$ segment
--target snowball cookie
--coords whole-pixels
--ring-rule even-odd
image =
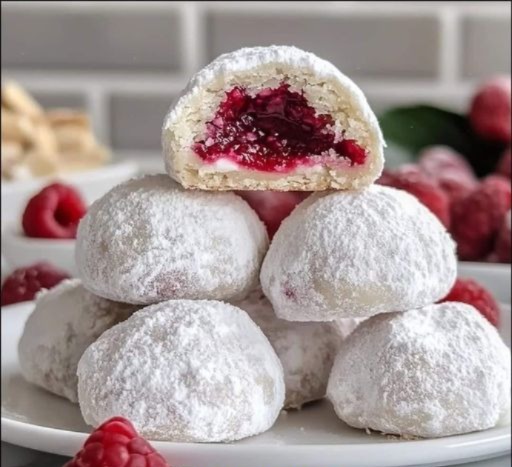
[[[411,311],[381,314],[365,321],[343,342],[335,361],[329,381],[327,392],[337,414],[345,423],[357,428],[371,429],[407,437],[440,437],[486,429],[510,421],[510,351],[501,339],[496,329],[472,306],[457,302],[448,302]]]
[[[229,304],[213,301],[175,300],[150,306],[134,314],[131,318],[108,331],[85,351],[78,367],[80,409],[87,424],[96,426],[112,416],[119,415],[131,420],[141,435],[150,439],[190,442],[215,442],[236,440],[263,432],[273,425],[283,405],[285,392],[282,366],[266,337],[245,312]]]
[[[250,47],[222,55],[194,76],[165,119],[162,134],[162,140],[166,169],[170,175],[184,186],[209,190],[267,190],[290,191],[360,188],[368,185],[378,178],[383,166],[383,139],[377,120],[360,88],[332,64],[308,52],[290,46]]]
[[[444,227],[432,213],[414,197],[403,191],[381,186],[372,186],[363,191],[351,191],[312,195],[299,205],[283,223],[275,235],[261,270],[261,282],[264,293],[270,300],[278,317],[293,321],[324,321],[352,317],[366,317],[382,312],[407,310],[430,304],[444,297],[450,290],[456,278],[456,260],[454,243]]]
[[[78,279],[70,279],[62,282],[50,290],[41,292],[37,296],[35,308],[25,324],[24,330],[18,345],[18,355],[22,374],[27,381],[74,402],[78,402],[77,393],[77,378],[76,373],[78,362],[86,348],[106,330],[129,317],[138,308],[134,306],[110,301],[97,296],[86,290]]]
[[[98,295],[114,300],[137,304],[149,304],[172,299],[230,299],[245,296],[257,282],[260,265],[269,243],[265,227],[248,204],[235,194],[187,191],[165,175],[152,175],[133,179],[115,187],[92,205],[79,224],[75,254],[78,272],[85,286]]]
[[[338,333],[341,338],[344,339],[356,329],[359,324],[369,318],[344,318],[333,321],[332,324]]]
[[[260,290],[251,293],[248,298],[236,304],[241,308],[246,311],[267,337],[281,361],[283,367],[286,392],[284,408],[299,408],[305,403],[320,399],[325,396],[327,383],[332,365],[341,340],[335,328],[330,323],[301,323],[285,321],[276,317],[269,302]]]

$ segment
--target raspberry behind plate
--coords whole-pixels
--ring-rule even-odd
[[[496,175],[492,175],[485,178],[480,186],[469,195],[455,203],[452,208],[452,217],[451,232],[457,243],[458,253],[461,260],[476,261],[484,259],[492,250],[498,233],[503,223],[506,214],[511,206],[511,188],[509,179]]]
[[[458,278],[455,283],[452,289],[449,293],[441,302],[462,302],[474,306],[489,322],[495,326],[498,326],[500,319],[500,310],[498,305],[492,294],[483,286],[474,280],[462,278]]]

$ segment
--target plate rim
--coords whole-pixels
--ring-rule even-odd
[[[208,455],[223,456],[223,462],[240,462],[240,456],[258,456],[258,462],[272,459],[286,451],[293,451],[294,455],[308,462],[318,457],[320,453],[323,457],[344,456],[346,461],[352,461],[364,454],[370,462],[377,457],[392,457],[389,463],[384,460],[378,466],[418,466],[438,462],[447,462],[456,461],[465,463],[477,459],[497,457],[510,452],[510,426],[493,428],[497,433],[489,438],[479,439],[481,432],[430,439],[416,440],[400,440],[395,442],[381,443],[327,444],[251,444],[227,443],[178,443],[163,441],[150,441],[155,448],[171,461],[178,458],[200,462]],[[2,416],[2,440],[15,445],[59,455],[73,456],[79,449],[89,434],[41,426],[14,420]],[[28,433],[32,436],[33,442],[26,442]],[[418,464],[418,455],[421,451],[423,460]],[[363,462],[356,465],[374,465]]]

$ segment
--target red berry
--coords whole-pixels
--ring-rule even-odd
[[[433,146],[425,149],[419,155],[419,165],[422,170],[436,180],[440,187],[446,194],[451,202],[456,201],[466,196],[477,187],[478,181],[469,163],[458,153],[449,147],[443,146]]]
[[[509,146],[505,151],[500,159],[496,168],[496,173],[503,176],[508,177],[506,178],[511,179],[512,160],[511,155],[511,149]]]
[[[241,191],[236,193],[241,196],[256,212],[267,228],[269,238],[272,238],[282,222],[293,210],[297,204],[298,204],[310,194],[309,192],[286,192],[264,191]]]
[[[114,417],[105,422],[92,432],[81,449],[72,460],[66,463],[64,467],[170,467],[164,459],[148,442],[138,435],[132,424],[127,420],[121,417]]]
[[[380,176],[376,181],[376,183],[381,185],[390,186],[394,179],[393,173],[394,173],[392,170],[388,169],[383,169],[383,170]]]
[[[69,278],[67,273],[56,268],[49,263],[39,262],[28,267],[20,268],[12,272],[5,280],[2,285],[1,294],[1,306],[26,301],[33,300],[38,291],[45,289],[49,289],[55,286],[63,280]]]
[[[86,206],[78,192],[72,187],[58,183],[54,183],[46,187],[28,201],[22,219],[22,224],[25,235],[29,237],[40,238],[75,238],[79,221],[86,214]]]
[[[473,98],[470,109],[469,117],[472,126],[475,132],[484,139],[508,143],[511,141],[511,84],[510,77],[503,76],[494,78],[482,84]]]
[[[443,176],[446,171],[459,173],[470,178],[476,178],[472,168],[469,163],[465,160],[463,156],[448,146],[430,146],[421,151],[418,157],[418,163],[422,171],[437,179]]]
[[[378,180],[378,184],[389,186],[406,191],[414,196],[432,212],[436,215],[441,222],[447,227],[450,225],[450,214],[449,199],[434,179],[420,170],[418,166],[410,164],[401,167],[394,171],[386,171],[385,175]]]
[[[458,278],[455,283],[451,291],[440,302],[452,301],[465,303],[474,306],[489,322],[495,326],[498,326],[500,319],[500,312],[498,304],[490,292],[479,283],[471,279],[466,279]]]
[[[510,181],[500,176],[492,175],[485,178],[478,188],[469,195],[453,205],[452,214],[452,225],[451,232],[457,243],[458,252],[460,260],[483,260],[492,250],[496,236],[502,225],[505,216],[511,205],[511,190]]]
[[[451,206],[466,197],[470,194],[478,187],[479,183],[475,178],[475,180],[471,180],[456,176],[445,175],[442,179],[438,180],[438,183],[440,187],[447,196],[449,200]]]
[[[208,162],[214,162],[220,159],[229,159],[246,168],[269,172],[287,172],[308,161],[312,155],[332,154],[355,166],[364,164],[368,155],[364,149],[357,141],[348,139],[339,139],[333,130],[334,120],[329,114],[319,114],[311,104],[305,94],[291,89],[290,85],[284,82],[275,88],[266,88],[253,95],[248,89],[237,86],[226,92],[225,98],[220,104],[212,120],[206,122],[206,133],[203,140],[197,141],[192,148],[199,157]]]
[[[500,230],[497,237],[494,253],[494,256],[497,261],[503,263],[511,263],[511,240],[512,242],[511,233],[511,210],[506,215]]]

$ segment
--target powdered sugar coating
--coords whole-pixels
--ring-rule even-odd
[[[266,335],[281,361],[283,366],[286,391],[284,408],[299,408],[305,403],[323,398],[325,395],[328,378],[341,339],[333,326],[328,323],[301,323],[285,321],[276,317],[271,305],[260,290],[255,290],[246,299],[235,304],[247,312],[247,313]]]
[[[496,329],[472,306],[456,302],[447,302],[406,312],[381,314],[365,321],[343,342],[334,364],[327,391],[338,416],[348,424],[357,428],[366,428],[404,436],[439,437],[486,429],[510,421],[510,351],[501,339]]]
[[[347,338],[359,325],[368,318],[341,318],[343,319],[338,319],[332,322],[332,324],[339,335],[343,339]]]
[[[323,321],[351,317],[366,317],[383,312],[406,310],[423,306],[439,300],[448,293],[456,278],[456,265],[455,246],[450,236],[436,217],[414,197],[403,191],[375,185],[363,191],[352,191],[313,195],[300,204],[282,224],[274,237],[263,264],[260,276],[263,290],[271,302],[277,315],[290,321]]]
[[[34,310],[26,322],[18,347],[19,362],[22,373],[26,380],[73,402],[77,402],[77,378],[76,373],[78,362],[86,348],[98,338],[106,330],[129,317],[138,308],[132,305],[113,302],[94,295],[83,287],[79,279],[64,280],[51,290],[38,294]]]
[[[131,420],[141,435],[149,439],[194,442],[214,442],[235,440],[261,433],[271,427],[280,412],[284,399],[283,367],[267,339],[245,312],[229,304],[213,301],[174,300],[150,306],[134,314],[131,318],[103,334],[84,354],[78,366],[80,408],[86,422],[94,426],[117,414]]]
[[[93,204],[79,225],[76,248],[76,261],[79,274],[85,286],[98,295],[114,300],[137,304],[149,304],[171,299],[227,299],[246,295],[256,281],[260,265],[268,245],[266,229],[253,210],[237,195],[230,193],[216,193],[185,190],[165,175],[149,175],[134,179],[117,186]]]

